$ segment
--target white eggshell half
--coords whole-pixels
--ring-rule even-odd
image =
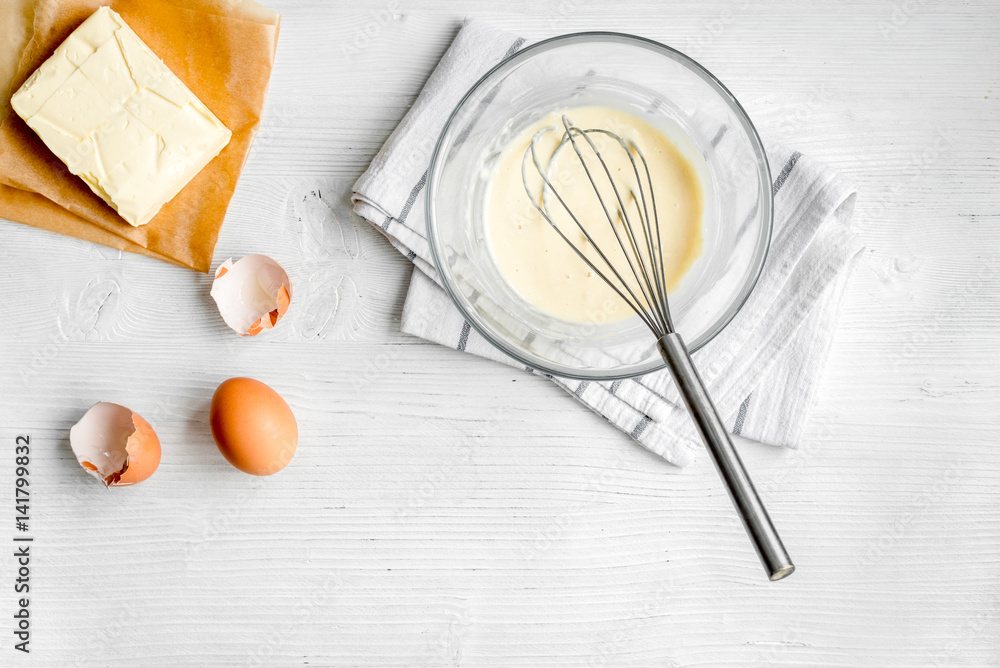
[[[147,421],[126,407],[111,402],[100,402],[91,407],[80,420],[70,430],[70,445],[80,465],[91,475],[108,487],[129,486],[143,481],[155,472],[160,462],[161,450],[158,438]]]
[[[251,336],[274,327],[287,310],[291,300],[292,292],[291,283],[285,270],[274,260],[264,255],[254,254],[246,256],[234,263],[231,259],[226,260],[217,270],[210,294],[215,301],[226,324],[240,335]]]

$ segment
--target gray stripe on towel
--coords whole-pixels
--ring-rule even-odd
[[[465,351],[470,333],[471,329],[471,324],[467,321],[465,321],[462,328],[459,340],[457,347],[457,350],[461,351]]]
[[[801,156],[800,152],[796,151],[791,156],[786,164],[776,178],[772,188],[772,196],[775,196],[784,184],[795,165]]]
[[[426,184],[427,178],[427,172],[426,169],[417,184],[413,187],[403,208],[400,213],[398,219],[400,223],[404,223],[414,203],[420,192]]]
[[[741,434],[746,417],[750,401],[752,397],[752,392],[742,403],[739,408],[733,430],[733,435],[739,435]]]
[[[632,439],[637,440],[643,433],[648,427],[652,420],[648,415],[644,415],[643,417],[636,426],[629,434]]]

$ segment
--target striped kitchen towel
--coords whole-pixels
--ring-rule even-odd
[[[861,248],[850,227],[856,190],[840,176],[798,152],[776,145],[768,145],[775,201],[773,238],[764,270],[748,301],[727,327],[693,357],[721,415],[736,435],[775,445],[794,447],[802,434],[831,344],[850,271]],[[413,105],[353,189],[354,212],[379,229],[415,266],[403,311],[401,330],[438,343],[516,366],[520,364],[494,348],[471,328],[441,288],[426,238],[424,199],[429,158],[446,118],[468,89],[491,67],[523,46],[524,40],[477,21],[466,22]],[[553,381],[646,448],[680,466],[703,448],[666,371],[633,379],[604,382],[582,381],[552,377]]]

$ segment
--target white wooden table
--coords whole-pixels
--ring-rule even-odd
[[[285,17],[266,116],[221,236],[215,260],[262,251],[282,261],[294,279],[295,299],[287,320],[270,336],[244,341],[226,329],[208,295],[209,277],[12,223],[0,222],[0,444],[0,620],[0,665],[537,666],[1000,666],[1000,261],[1000,9],[994,0],[809,3],[795,0],[661,3],[650,0],[476,3],[470,2],[271,0]],[[853,280],[811,427],[797,452],[745,444],[742,449],[800,570],[781,584],[766,583],[707,457],[684,470],[665,465],[545,380],[402,335],[397,325],[410,267],[380,236],[346,214],[347,190],[411,103],[465,15],[480,15],[532,38],[592,28],[634,32],[678,47],[702,61],[737,94],[762,132],[841,168],[860,184],[856,224],[868,247]],[[279,390],[294,408],[301,430],[300,450],[289,469],[270,479],[252,479],[227,465],[213,445],[205,411],[216,384],[235,375],[254,375]],[[160,471],[142,486],[106,492],[79,469],[66,441],[69,427],[98,399],[124,403],[153,423],[165,448]],[[14,652],[13,444],[20,433],[32,442],[31,654]]]

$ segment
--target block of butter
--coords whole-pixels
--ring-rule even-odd
[[[227,145],[232,134],[207,107],[166,67],[113,10],[103,6],[81,24],[55,51],[11,98],[12,107],[65,165],[132,226],[144,225]]]

